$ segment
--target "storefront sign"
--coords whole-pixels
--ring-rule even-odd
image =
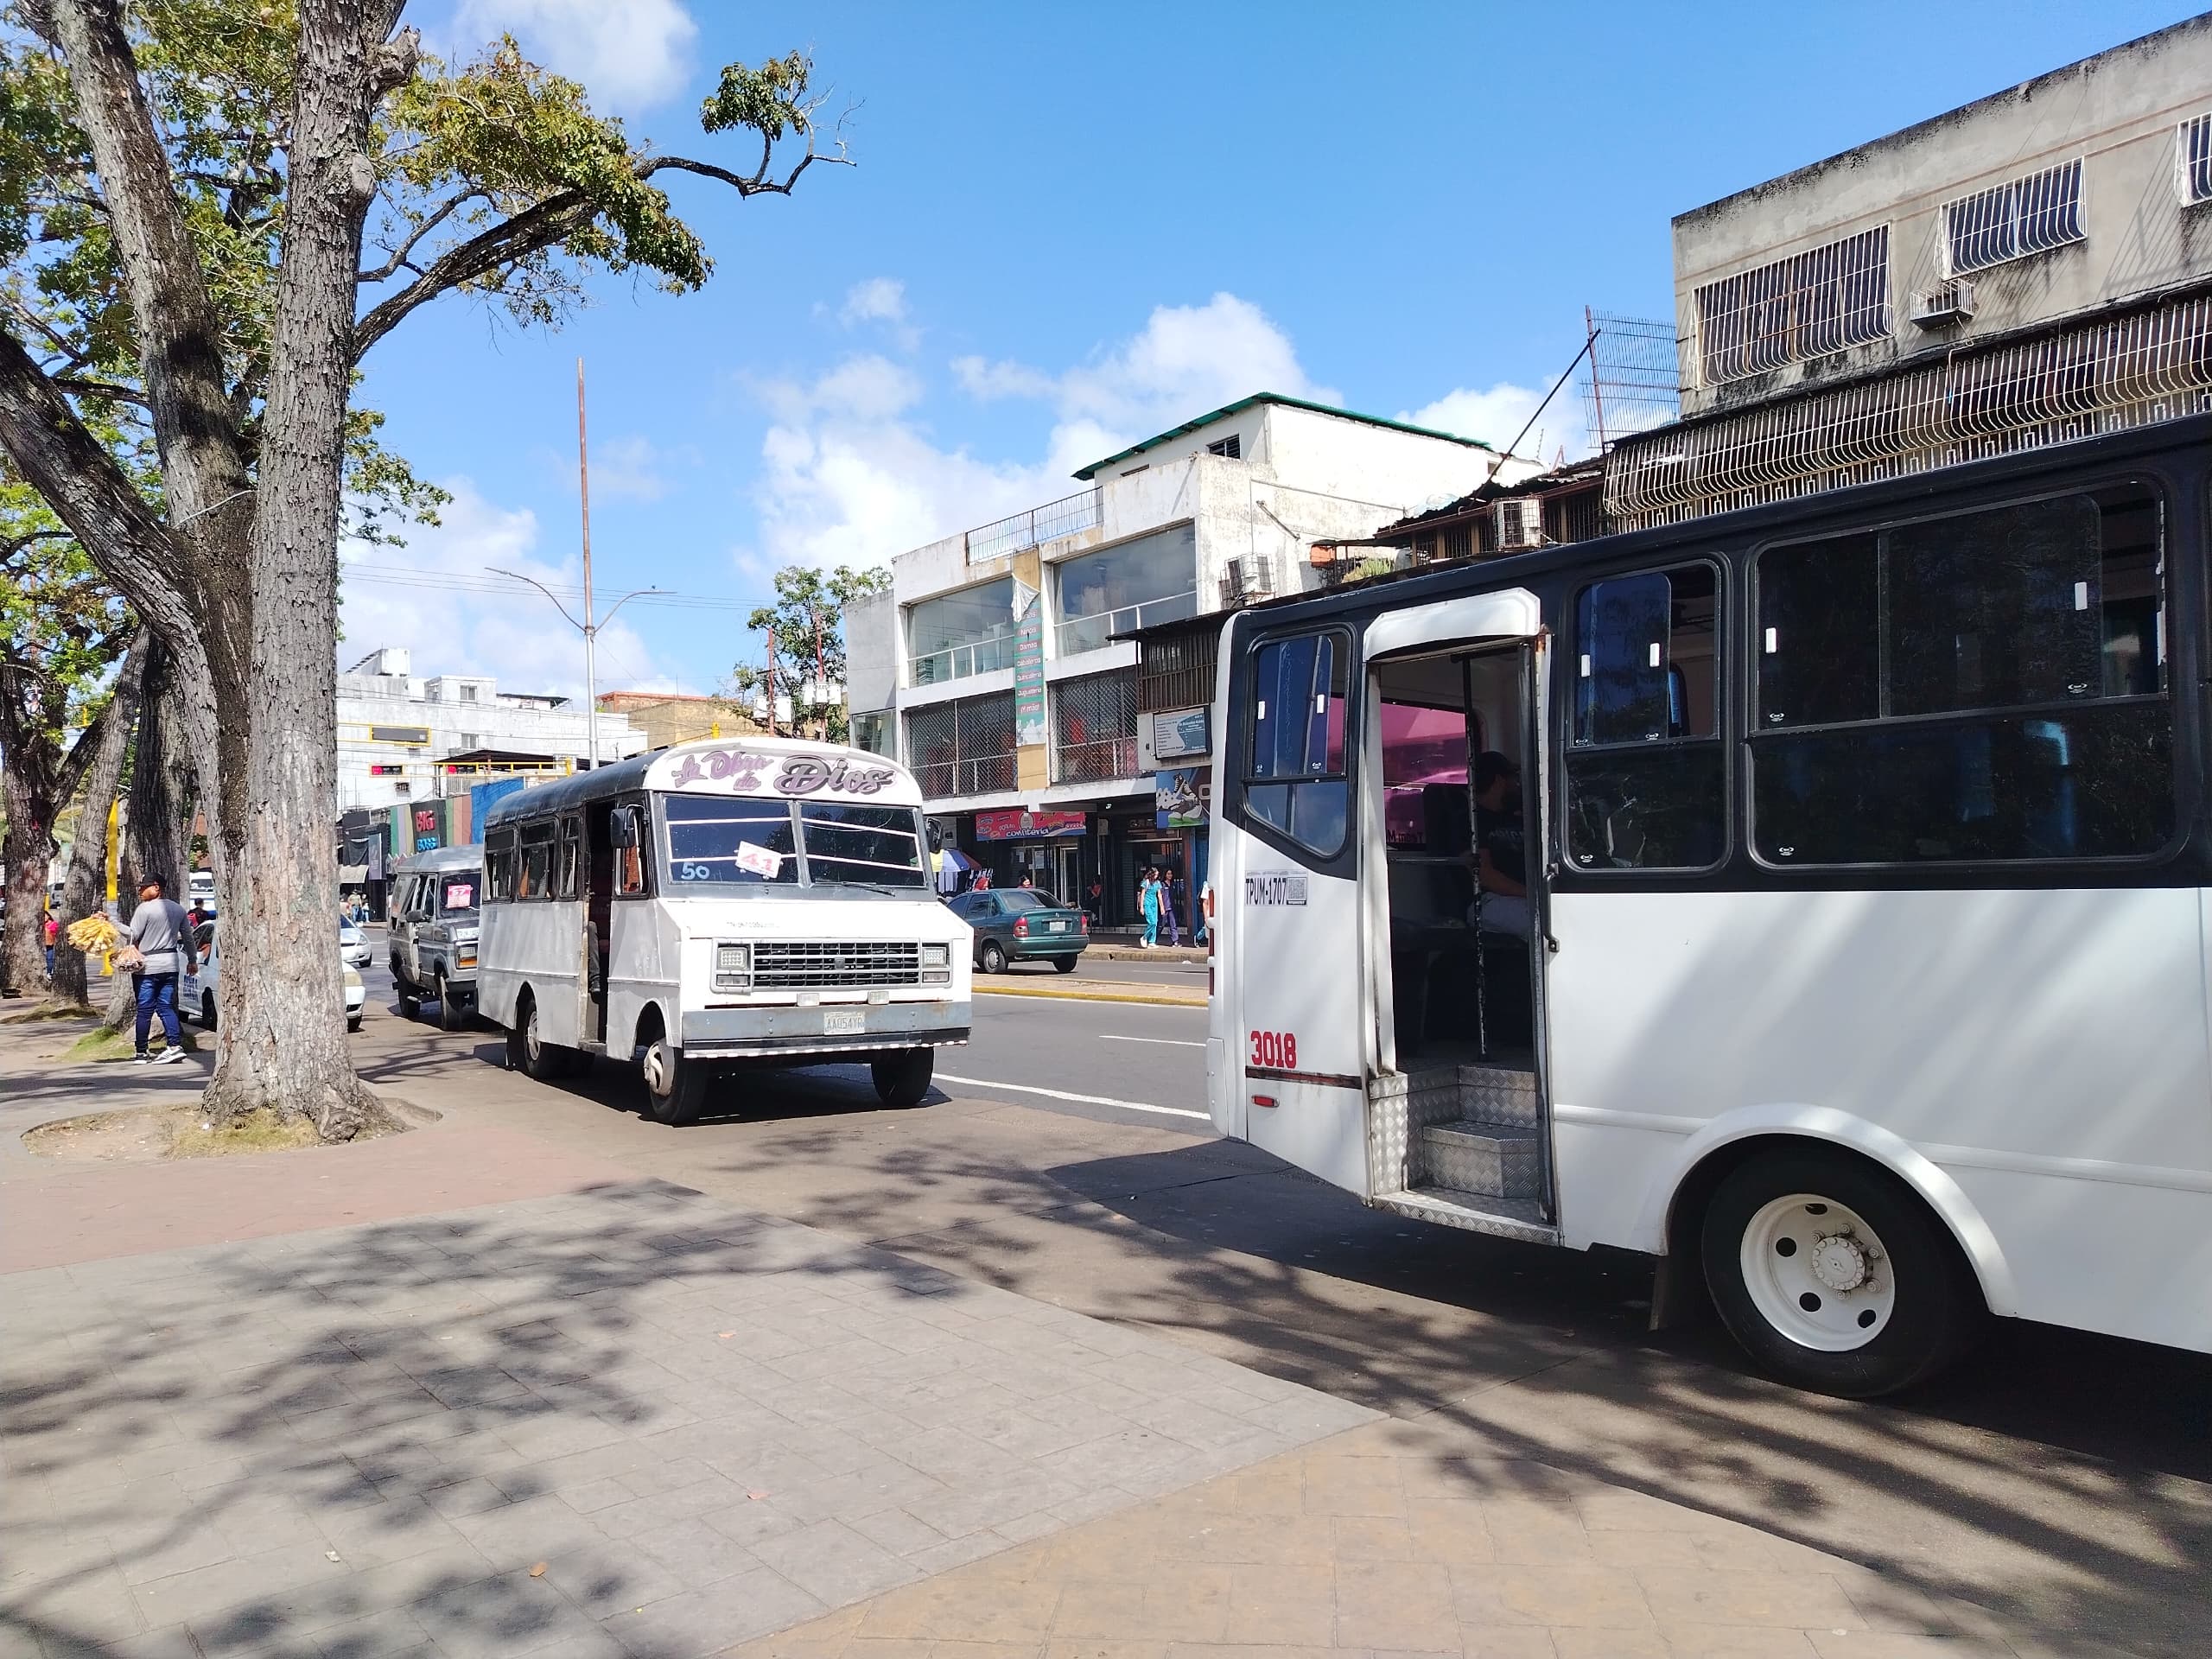
[[[976,837],[981,841],[1002,841],[1028,838],[1078,836],[1086,832],[1087,820],[1084,813],[1071,811],[1030,811],[1017,810],[978,811],[976,816]]]
[[[1205,828],[1209,820],[1210,773],[1206,769],[1195,767],[1160,771],[1155,774],[1155,826],[1161,830]]]
[[[1204,755],[1210,753],[1210,708],[1199,708],[1152,715],[1153,746],[1155,758],[1163,760]]]
[[[415,835],[415,850],[420,852],[437,849],[442,843],[439,830],[439,815],[435,807],[421,807],[414,810],[412,820]]]
[[[1018,609],[1014,645],[1014,683],[1015,741],[1018,747],[1041,746],[1048,741],[1043,645],[1043,615],[1040,594],[1017,582],[1015,588]]]

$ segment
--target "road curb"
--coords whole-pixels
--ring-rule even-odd
[[[1039,986],[972,984],[974,994],[1048,999],[1097,1001],[1170,1007],[1203,1008],[1208,1006],[1208,998],[1192,995],[1147,991],[1134,987],[1128,988],[1068,988]]]

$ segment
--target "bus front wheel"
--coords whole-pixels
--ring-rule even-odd
[[[871,1062],[872,1080],[880,1100],[887,1106],[902,1109],[918,1106],[929,1092],[933,1072],[933,1050],[925,1047],[904,1051]]]
[[[678,1127],[695,1121],[704,1109],[709,1076],[696,1063],[687,1062],[664,1033],[657,1033],[646,1047],[641,1063],[649,1113],[658,1122]]]
[[[1871,1398],[1904,1389],[1931,1376],[1966,1349],[1986,1313],[1978,1287],[1948,1231],[1898,1178],[1853,1155],[1808,1147],[1777,1149],[1756,1154],[1722,1179],[1707,1209],[1700,1240],[1705,1276],[1716,1308],[1732,1335],[1762,1367],[1796,1386],[1847,1398]]]

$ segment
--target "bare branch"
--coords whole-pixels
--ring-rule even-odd
[[[358,363],[363,355],[410,313],[446,292],[490,274],[510,262],[556,244],[591,220],[594,209],[581,192],[563,191],[506,219],[440,255],[416,280],[372,308],[358,321],[354,333],[354,360]]]
[[[388,249],[391,257],[383,266],[357,272],[357,283],[373,283],[389,279],[402,269],[416,270],[410,262],[413,251],[424,236],[465,204],[472,200],[491,200],[487,193],[473,189],[453,197],[419,223],[396,250]]]
[[[51,376],[52,383],[57,389],[74,394],[97,396],[130,403],[150,410],[153,405],[147,394],[135,388],[104,381],[71,375]]]

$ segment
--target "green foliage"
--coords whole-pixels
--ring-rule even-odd
[[[9,750],[8,763],[35,784],[53,776],[69,734],[93,719],[107,702],[107,683],[133,626],[128,613],[76,541],[69,536],[35,493],[0,462],[0,746]]]
[[[746,625],[766,637],[761,662],[736,664],[726,688],[731,696],[748,703],[766,692],[769,677],[767,643],[773,645],[775,692],[791,698],[796,729],[817,731],[830,741],[848,741],[848,714],[842,699],[810,700],[804,694],[807,684],[820,675],[842,685],[847,678],[847,656],[842,626],[845,608],[855,601],[889,590],[890,572],[880,567],[856,570],[843,564],[827,573],[813,567],[792,565],[778,571],[773,578],[774,602],[752,611]]]
[[[716,89],[701,107],[702,129],[709,132],[736,129],[753,130],[771,145],[789,132],[804,135],[812,131],[811,117],[819,102],[810,92],[812,62],[802,53],[795,52],[784,58],[768,60],[757,71],[738,63],[723,68]]]

